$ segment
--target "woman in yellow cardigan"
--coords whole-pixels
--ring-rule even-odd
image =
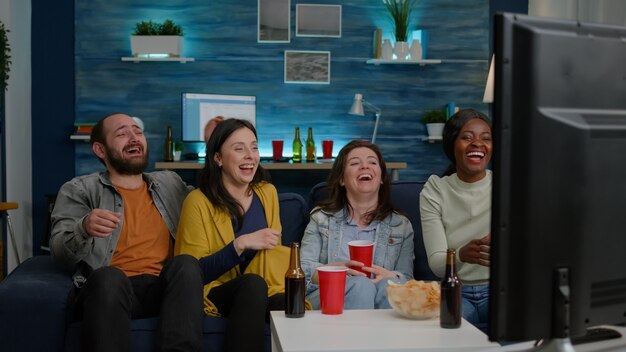
[[[246,120],[227,119],[218,124],[208,141],[206,163],[199,177],[198,188],[189,194],[184,202],[175,244],[175,254],[189,254],[199,259],[204,273],[205,314],[228,317],[225,345],[227,351],[262,351],[264,344],[264,329],[269,310],[284,310],[284,275],[288,267],[289,249],[281,245],[281,230],[277,192],[274,186],[264,180],[264,171],[259,164],[260,159],[255,128]]]

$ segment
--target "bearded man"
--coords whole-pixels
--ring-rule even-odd
[[[131,319],[159,316],[156,346],[159,351],[201,351],[203,307],[202,274],[197,259],[187,255],[172,257],[174,241],[183,200],[192,188],[186,185],[177,174],[170,171],[144,172],[148,162],[148,145],[142,129],[133,118],[125,114],[115,113],[102,118],[95,126],[91,135],[92,150],[105,166],[107,171],[77,177],[64,184],[59,191],[52,214],[51,253],[55,260],[75,270],[73,278],[75,286],[71,304],[74,320],[81,320],[81,351],[131,351]]]

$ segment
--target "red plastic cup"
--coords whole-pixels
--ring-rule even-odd
[[[333,141],[331,140],[324,140],[322,141],[323,157],[325,159],[332,159],[333,143]]]
[[[284,143],[283,140],[274,140],[272,141],[273,153],[273,160],[277,161],[281,159],[282,158],[283,146]]]
[[[321,314],[334,315],[342,314],[344,305],[344,300],[346,277],[348,268],[341,266],[322,266],[317,268],[318,274],[320,296]]]
[[[367,267],[372,267],[372,260],[374,244],[373,242],[365,240],[355,240],[348,242],[350,255],[350,259],[356,261],[363,263]],[[364,273],[369,277],[371,273],[367,272],[363,270],[359,267],[352,267],[350,268]]]

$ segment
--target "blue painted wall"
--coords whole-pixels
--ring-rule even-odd
[[[355,93],[362,93],[365,99],[381,108],[382,114],[377,141],[388,161],[407,161],[410,167],[400,172],[401,179],[423,180],[433,173],[440,173],[446,166],[440,144],[427,144],[420,139],[427,134],[420,120],[421,112],[454,101],[459,107],[472,107],[486,112],[489,107],[481,102],[488,68],[489,48],[489,0],[419,0],[414,12],[415,28],[426,29],[429,34],[428,58],[444,59],[441,65],[369,65],[364,62],[371,57],[373,30],[380,26],[388,36],[392,27],[382,0],[318,1],[314,3],[342,4],[342,38],[312,38],[294,36],[295,4],[310,2],[292,0],[292,37],[290,43],[272,44],[257,44],[257,0],[238,0],[223,2],[200,0],[171,0],[161,3],[150,0],[75,0],[75,109],[77,121],[94,121],[111,112],[122,111],[144,119],[151,151],[151,165],[162,158],[162,143],[167,125],[173,126],[175,137],[180,137],[181,92],[253,95],[257,96],[257,125],[262,154],[270,155],[272,139],[284,139],[288,155],[295,127],[300,126],[303,134],[312,126],[319,150],[323,139],[335,139],[335,153],[350,139],[370,139],[374,122],[373,114],[364,118],[347,114]],[[129,63],[120,61],[121,57],[130,56],[130,35],[136,22],[149,19],[161,21],[169,17],[183,26],[185,32],[184,55],[195,58],[195,62],[185,64],[156,62]],[[318,50],[331,52],[331,85],[284,84],[284,50]],[[76,143],[76,174],[82,174],[102,169],[86,143]]]
[[[259,131],[262,144],[268,149],[271,138],[284,138],[288,146],[293,136],[293,128],[313,126],[318,144],[324,138],[370,138],[374,120],[346,115],[354,93],[361,92],[370,101],[384,109],[378,141],[388,160],[409,161],[409,169],[401,172],[401,178],[422,180],[445,166],[440,144],[425,144],[418,139],[425,133],[419,119],[420,112],[454,99],[457,105],[487,109],[480,101],[487,68],[487,62],[449,63],[433,66],[373,66],[364,64],[371,51],[371,34],[377,26],[391,34],[391,25],[379,0],[315,1],[343,5],[343,37],[338,39],[293,37],[289,44],[256,44],[256,0],[210,1],[164,1],[157,5],[147,0],[32,0],[33,248],[37,254],[47,219],[46,194],[55,194],[61,185],[75,175],[100,169],[86,143],[69,141],[74,121],[94,121],[111,112],[122,111],[143,117],[148,126],[153,162],[162,154],[161,146],[166,125],[171,124],[179,134],[180,92],[185,91],[233,94],[255,94],[259,101]],[[528,0],[420,0],[415,13],[416,26],[430,31],[429,58],[488,60],[488,14],[498,11],[527,12]],[[185,26],[185,54],[196,58],[196,62],[182,65],[171,63],[122,63],[119,58],[130,54],[129,34],[137,21],[152,19],[172,18]],[[332,52],[331,82],[329,86],[283,85],[283,50],[328,50]],[[292,0],[292,26],[296,0]]]

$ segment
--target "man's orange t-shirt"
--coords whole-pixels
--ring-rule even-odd
[[[121,232],[110,265],[119,268],[129,277],[142,274],[159,275],[166,261],[172,255],[172,243],[169,232],[148,191],[147,185],[144,181],[142,188],[134,189],[115,188],[121,195],[124,202],[124,212]]]

